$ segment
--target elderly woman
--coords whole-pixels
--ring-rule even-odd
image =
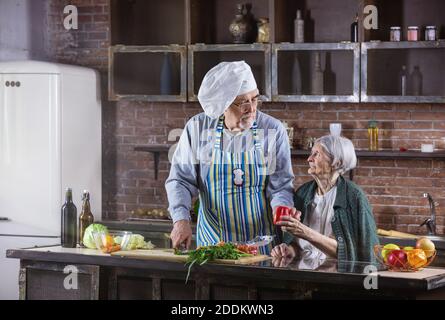
[[[320,138],[315,142],[308,160],[309,167],[308,173],[315,179],[302,185],[296,192],[294,196],[295,207],[298,211],[295,216],[283,217],[279,224],[285,232],[285,243],[275,247],[272,252],[272,257],[292,257],[299,256],[305,258],[323,259],[328,256],[344,261],[374,261],[373,248],[378,242],[375,223],[370,205],[363,191],[355,184],[341,175],[354,168],[357,162],[354,147],[351,141],[344,137],[328,135]]]

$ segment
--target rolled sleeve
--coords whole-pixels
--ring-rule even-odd
[[[269,178],[269,182],[266,189],[267,195],[271,202],[271,207],[273,208],[280,205],[292,207],[294,206],[293,199],[293,183],[294,177],[291,160],[289,143],[286,131],[283,126],[279,126],[275,135],[276,136],[269,136],[268,158],[268,162],[271,169]]]
[[[198,189],[197,170],[198,163],[196,155],[197,153],[197,145],[192,140],[195,136],[196,133],[193,127],[193,121],[189,121],[180,138],[172,159],[172,163],[169,176],[166,181],[165,185],[169,206],[169,211],[174,224],[177,220],[190,220],[190,212],[192,204],[192,198],[198,195],[199,191]]]

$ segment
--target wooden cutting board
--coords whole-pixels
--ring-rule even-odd
[[[150,250],[142,250],[120,251],[114,252],[110,255],[136,259],[155,260],[168,261],[177,262],[181,262],[185,263],[187,259],[187,255],[175,255],[172,249],[154,249]],[[264,261],[270,259],[271,257],[264,255],[256,255],[258,256],[246,257],[242,257],[237,260],[233,260],[219,259],[212,261],[213,263],[226,264],[233,264],[244,265]]]

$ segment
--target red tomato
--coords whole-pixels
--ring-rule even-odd
[[[280,221],[281,221],[281,217],[285,216],[289,216],[290,214],[290,208],[283,206],[279,206],[277,209],[276,214],[275,214],[273,223],[276,224]]]

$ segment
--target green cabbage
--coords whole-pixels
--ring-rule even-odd
[[[106,226],[99,224],[90,224],[85,230],[83,240],[83,244],[88,248],[92,249],[96,249],[96,246],[95,241],[93,236],[93,232],[103,232],[108,233],[108,230]]]
[[[152,249],[155,247],[154,246],[151,242],[151,241],[146,242],[143,236],[139,234],[132,234],[125,249],[127,250],[144,249]],[[118,236],[114,238],[115,243],[121,244],[122,240],[122,236]]]

